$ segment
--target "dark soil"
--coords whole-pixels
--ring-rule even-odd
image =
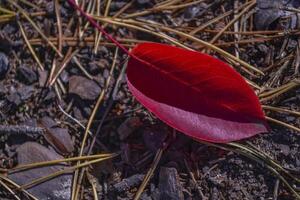
[[[83,154],[120,153],[118,157],[89,166],[82,183],[80,199],[93,199],[92,181],[99,199],[133,199],[159,148],[168,145],[152,177],[142,195],[141,199],[206,199],[215,200],[220,199],[241,200],[271,199],[290,200],[296,197],[279,177],[264,164],[239,154],[195,141],[181,133],[175,132],[157,119],[137,102],[128,90],[123,69],[127,57],[120,49],[117,55],[115,70],[109,75],[114,59],[116,47],[103,37],[98,48],[94,53],[95,31],[83,18],[79,17],[66,1],[59,1],[59,10],[63,39],[61,50],[63,57],[59,57],[52,48],[33,27],[18,8],[9,1],[0,0],[0,7],[15,11],[18,15],[7,18],[1,18],[5,14],[0,9],[0,128],[1,140],[0,144],[1,168],[10,169],[21,164],[79,156],[85,130],[80,125],[86,125],[101,92],[105,91],[104,100],[97,111],[90,130],[92,134],[98,134],[95,143],[89,153],[93,138],[90,134]],[[214,43],[235,56],[237,51],[241,59],[265,72],[265,76],[251,75],[238,66],[237,70],[248,79],[267,90],[277,88],[294,80],[299,80],[299,20],[292,11],[276,10],[269,1],[260,0],[254,7],[253,12],[245,12],[251,18],[247,19],[240,32],[265,31],[259,34],[240,35],[243,42],[237,46],[229,43],[235,40],[232,34],[224,34]],[[300,174],[300,139],[299,132],[270,122],[271,131],[240,142],[241,144],[252,145],[272,158],[297,178]],[[187,33],[201,26],[210,20],[234,9],[234,1],[212,1],[208,0],[194,5],[155,12],[142,16],[141,19],[154,21]],[[34,5],[28,5],[20,1],[16,1],[19,6],[27,12],[49,40],[58,48],[58,25],[54,1],[39,1]],[[73,172],[50,181],[27,189],[33,195],[40,199],[70,199],[72,178]],[[132,47],[137,42],[146,40],[167,43],[168,41],[146,33],[114,25],[105,29],[127,47]],[[267,105],[299,111],[300,90],[297,86],[286,92],[262,103]],[[18,172],[7,177],[20,185],[25,184],[34,179],[76,163],[72,162],[51,167]],[[194,35],[208,42],[234,18],[231,14]],[[125,19],[127,15],[154,7],[161,1],[136,0],[119,17]],[[300,118],[296,115],[274,112],[266,110],[266,115],[300,128]],[[203,46],[169,32],[164,32],[187,46],[199,51],[203,50]],[[110,5],[108,16],[113,16],[129,2],[121,0],[113,0]],[[32,55],[18,25],[22,26],[28,39],[41,63],[42,69]],[[1,199],[16,199],[1,183],[0,192]],[[21,199],[30,199],[26,193],[15,189],[13,185],[6,182]],[[299,193],[300,183],[287,178],[288,183]],[[57,66],[52,77],[58,76],[57,80],[50,86],[49,77],[53,66]],[[299,8],[296,0],[285,5],[290,8]],[[104,13],[107,2],[101,0],[101,13]],[[209,53],[226,61],[220,54]],[[245,1],[237,0],[238,6],[244,5]],[[287,1],[274,1],[281,5]],[[226,31],[234,31],[232,26]],[[271,36],[268,30],[275,31]],[[181,1],[185,4],[193,1]],[[123,39],[130,39],[138,41],[127,41]],[[285,22],[289,17],[290,23]],[[110,79],[107,87],[105,83]]]

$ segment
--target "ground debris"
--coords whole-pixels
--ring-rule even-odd
[[[72,94],[78,95],[81,98],[85,100],[95,100],[98,96],[100,94],[101,88],[93,81],[88,79],[81,76],[71,76],[69,80],[69,93]]]
[[[27,190],[39,199],[45,199],[68,200],[70,199],[72,175],[63,175],[47,181],[32,187]],[[17,161],[19,165],[52,160],[61,159],[63,158],[56,153],[42,146],[37,143],[31,142],[27,142],[17,148]],[[20,185],[28,183],[36,179],[58,171],[64,168],[63,165],[53,165],[55,166],[36,168],[32,169],[13,173],[8,177]]]
[[[161,167],[159,175],[159,184],[158,186],[160,194],[160,199],[179,200],[183,200],[184,198],[182,189],[182,185],[180,183],[178,174],[176,169],[175,168],[171,168]]]

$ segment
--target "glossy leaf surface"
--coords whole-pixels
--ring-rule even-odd
[[[127,79],[129,88],[136,99],[160,119],[172,127],[196,139],[220,143],[238,140],[250,137],[259,133],[267,132],[267,125],[265,121],[265,117],[258,99],[254,92],[248,85],[241,75],[225,63],[208,55],[171,46],[155,43],[143,43],[136,46],[131,52],[135,57],[131,56],[128,62],[127,75]]]

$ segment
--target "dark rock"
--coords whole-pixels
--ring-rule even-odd
[[[125,1],[112,1],[111,4],[110,9],[111,11],[115,11],[119,10],[127,4],[127,2]]]
[[[100,73],[101,72],[101,68],[98,64],[98,62],[94,61],[93,61],[89,63],[88,66],[88,72],[93,75],[96,75]]]
[[[61,81],[64,83],[67,83],[69,80],[69,73],[65,70],[64,70],[60,73],[60,77],[59,75]]]
[[[127,118],[120,126],[117,131],[121,140],[123,140],[125,139],[142,125],[141,119],[137,117],[133,117],[131,118]]]
[[[290,28],[296,28],[297,19],[297,15],[295,13],[287,11],[286,10],[280,8],[287,6],[287,7],[291,7],[298,8],[299,4],[298,0],[287,1],[283,0],[257,0],[257,11],[255,15],[255,20],[254,20],[256,28],[259,30],[268,30],[278,29],[275,27],[279,26],[278,20],[282,17],[291,17],[291,22],[283,27],[281,27],[285,29]]]
[[[0,53],[0,79],[4,78],[9,68],[9,62],[7,57],[6,54],[5,54],[1,52]]]
[[[5,31],[5,28],[8,26],[4,26],[4,29],[2,26],[2,30],[0,32],[0,51],[4,52],[2,53],[7,53],[11,52],[11,50],[13,46],[17,46],[16,43],[18,42],[14,41],[14,42],[7,36],[8,34],[9,33]]]
[[[17,92],[19,95],[22,101],[25,101],[31,98],[34,93],[35,90],[34,87],[30,86],[24,86],[19,88],[18,88]]]
[[[198,16],[199,12],[203,10],[207,5],[205,4],[198,4],[200,5],[192,6],[188,7],[184,12],[184,19],[185,21],[189,21],[193,19]]]
[[[23,65],[23,66],[18,67],[17,72],[17,79],[21,82],[25,83],[26,84],[31,84],[37,81],[38,79],[36,72],[35,72],[30,68],[26,66]]]
[[[19,106],[22,102],[20,95],[16,92],[11,94],[7,97],[7,101],[10,103],[14,104],[15,106]]]
[[[152,0],[138,0],[136,1],[138,5],[143,6],[148,6],[153,4]]]
[[[288,156],[290,154],[290,150],[291,151],[289,146],[288,145],[280,144],[279,143],[278,147],[283,155],[286,156]]]
[[[146,128],[143,132],[143,139],[146,146],[146,147],[152,151],[156,152],[159,148],[163,146],[163,142],[165,141],[168,136],[168,130],[166,126],[158,126],[160,127],[156,127]]]
[[[176,169],[175,168],[171,168],[161,167],[159,177],[159,186],[158,186],[160,193],[160,199],[162,200],[166,199],[171,200],[182,200],[185,198],[184,197],[181,184],[180,183],[178,174]]]
[[[101,89],[98,85],[98,84],[93,81],[88,79],[81,76],[72,76],[69,80],[69,93],[72,94],[78,95],[80,97],[85,100],[94,100],[97,98],[101,91]]]
[[[111,189],[111,190],[119,193],[127,191],[135,187],[137,187],[142,183],[144,176],[145,175],[137,174],[125,179],[124,179],[120,182],[113,185]]]
[[[50,15],[54,15],[55,12],[54,1],[53,1],[46,3],[45,9],[47,14]]]
[[[51,118],[47,116],[46,116],[42,118],[41,121],[42,125],[48,128],[51,128],[57,126],[57,123]]]
[[[56,95],[54,91],[52,90],[54,89],[50,89],[46,91],[45,89],[46,94],[43,100],[45,104],[46,101],[50,102],[55,99]]]
[[[0,85],[0,94],[1,96],[5,95],[8,91],[8,90],[1,82]]]
[[[21,105],[25,101],[31,98],[34,92],[34,88],[31,86],[24,86],[17,89],[17,90],[8,95],[7,100],[9,102],[17,106]]]
[[[39,69],[38,68],[39,80],[39,85],[40,87],[44,87],[46,83],[48,76],[48,75],[47,71],[46,71]]]
[[[71,191],[72,175],[65,174],[34,186],[26,190],[39,199],[44,200],[48,199],[65,200],[69,200],[71,197]],[[19,165],[24,164],[54,160],[63,159],[63,157],[52,151],[44,147],[37,143],[31,142],[27,142],[16,149],[17,155],[17,161]],[[9,178],[18,184],[21,185],[28,183],[38,178],[40,178],[63,169],[64,168],[63,164],[59,165],[49,166],[37,168],[17,172],[9,175]]]
[[[68,132],[68,129],[63,128],[59,128],[57,123],[52,119],[48,117],[44,117],[41,119],[41,123],[46,130],[44,136],[45,138],[58,152],[62,154],[68,154],[74,151],[74,144],[70,135]]]

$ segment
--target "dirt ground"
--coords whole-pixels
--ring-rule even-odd
[[[83,9],[90,14],[115,38],[128,49],[144,41],[158,42],[176,45],[181,44],[185,47],[208,53],[232,65],[250,84],[260,98],[270,126],[270,132],[258,135],[246,140],[228,144],[215,144],[195,141],[187,136],[170,128],[139,104],[128,90],[125,70],[127,55],[101,34],[65,1],[26,1],[0,0],[0,159],[0,199],[71,199],[73,180],[78,182],[78,199],[133,199],[155,159],[158,163],[140,198],[144,200],[172,199],[176,200],[191,199],[216,200],[223,199],[238,200],[242,199],[253,200],[292,200],[300,197],[300,109],[299,69],[300,61],[299,27],[299,1],[237,0],[166,1],[160,0],[135,0],[79,1]],[[227,57],[210,46],[204,46],[201,40],[208,42],[214,47],[220,48],[264,73],[260,74]],[[64,159],[58,164],[15,170],[21,165],[59,159]],[[50,180],[43,180],[38,185],[33,181],[58,171],[64,172]],[[98,155],[98,157],[84,157],[81,161],[65,159],[86,155]],[[84,164],[85,170],[74,168],[78,164]]]

